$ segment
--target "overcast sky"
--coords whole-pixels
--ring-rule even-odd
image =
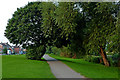
[[[38,0],[1,0],[0,3],[0,42],[10,42],[8,40],[4,35],[4,31],[6,28],[7,23],[8,19],[10,19],[12,16],[13,13],[15,13],[13,12],[17,10],[17,8],[25,6],[28,2],[36,1]]]

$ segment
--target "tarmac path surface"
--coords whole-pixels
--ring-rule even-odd
[[[47,60],[47,62],[49,65],[53,74],[54,74],[54,76],[60,80],[90,80],[90,79],[83,77],[85,76],[80,75],[80,73],[78,73],[73,70],[65,64],[62,62],[53,58],[46,54],[42,57],[46,60]]]

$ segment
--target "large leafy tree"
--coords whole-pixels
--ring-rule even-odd
[[[75,3],[71,2],[61,2],[57,5],[56,6],[52,3],[50,3],[31,2],[29,4],[22,8],[17,9],[17,10],[13,15],[13,17],[9,20],[6,28],[5,35],[10,41],[11,43],[24,46],[28,48],[28,52],[27,57],[31,59],[39,59],[44,55],[46,50],[46,46],[51,45],[59,47],[62,47],[63,45],[67,46],[69,43],[69,48],[72,52],[76,53],[76,52],[81,54],[82,53],[84,54],[86,49],[86,52],[91,53],[95,52],[96,53],[100,53],[100,54],[103,58],[104,64],[109,67],[109,63],[105,52],[106,43],[107,44],[114,40],[112,40],[108,38],[110,33],[113,33],[118,34],[114,36],[119,36],[118,35],[119,31],[117,31],[117,29],[119,30],[119,18],[117,23],[117,27],[115,29],[115,22],[116,18],[115,17],[118,10],[116,9],[118,8],[116,3],[80,3],[81,10],[79,12],[75,7]],[[119,42],[119,38],[116,37],[116,38]],[[113,36],[115,35],[114,34],[111,35]],[[115,43],[117,43],[116,40]]]
[[[9,40],[12,43],[18,45],[18,44],[23,45],[29,45],[33,43],[36,44],[38,43],[39,46],[40,42],[40,38],[41,40],[43,36],[42,32],[43,33],[41,30],[41,19],[42,21],[41,14],[41,9],[38,5],[42,4],[41,3],[35,2],[36,3],[30,2],[32,3],[28,3],[28,5],[26,5],[23,9],[22,7],[17,9],[17,11],[15,11],[12,18],[10,19],[9,20],[5,31],[5,35]]]
[[[88,34],[87,47],[87,51],[88,49],[89,53],[93,53],[94,52],[99,53],[102,57],[105,65],[108,66],[110,65],[107,59],[106,53],[105,50],[106,45],[107,41],[107,38],[110,33],[113,32],[113,31],[115,27],[115,18],[113,14],[116,13],[117,9],[116,4],[114,3],[84,3],[83,5],[83,9],[86,13],[88,19],[89,19],[87,23],[88,29],[87,27],[87,32],[91,34]]]
[[[18,8],[17,11],[15,11],[12,18],[10,19],[9,20],[5,31],[5,35],[9,40],[12,43],[18,45],[22,45],[24,47],[29,48],[27,47],[32,48],[37,48],[41,46],[44,47],[43,49],[45,50],[45,45],[48,39],[46,38],[45,37],[42,30],[41,29],[42,22],[41,9],[41,3],[39,2],[30,2],[29,4],[24,7]],[[36,54],[32,56],[35,57],[32,59],[38,59],[42,57],[45,52],[44,50],[42,54],[39,54],[41,53],[37,50],[39,49],[35,49],[33,50],[34,54],[36,51]],[[36,58],[37,55],[39,55],[39,58]],[[31,54],[33,54],[32,52]]]

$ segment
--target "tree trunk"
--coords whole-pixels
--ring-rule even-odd
[[[110,66],[110,65],[107,59],[107,56],[102,47],[101,45],[100,47],[100,54],[102,57],[103,61],[105,65],[106,66]]]
[[[103,62],[101,58],[100,59],[100,63],[102,63]]]

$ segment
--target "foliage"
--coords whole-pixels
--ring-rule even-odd
[[[87,49],[89,52],[90,53],[95,52],[99,53],[100,49],[99,51],[100,46],[104,47],[102,48],[105,49],[106,43],[106,39],[109,34],[114,30],[115,24],[114,25],[115,21],[115,17],[111,14],[116,13],[116,8],[114,6],[116,5],[113,3],[85,3],[83,7],[84,10],[87,15],[87,19],[89,16],[89,20],[87,24],[88,27],[87,28],[88,32],[90,31],[90,34],[88,33],[89,35],[88,38],[88,42],[86,43],[88,43],[87,47],[88,45]],[[91,7],[93,8],[91,11]]]
[[[109,66],[109,62],[108,62],[105,50],[107,42],[107,38],[109,35],[110,34],[114,31],[115,27],[116,16],[115,18],[114,14],[116,14],[118,9],[118,5],[115,4],[117,3],[101,3],[97,2],[99,3],[83,3],[82,5],[84,13],[85,11],[86,16],[86,20],[88,20],[87,24],[86,22],[87,29],[86,27],[87,33],[85,34],[89,36],[85,37],[88,39],[85,39],[84,44],[86,48],[87,53],[98,53],[102,56],[104,64],[107,66]]]
[[[90,55],[86,55],[86,57],[84,57],[84,60],[90,62],[102,64],[104,64],[101,56],[96,56]],[[119,57],[120,55],[118,54],[113,54],[115,55],[108,56],[108,61],[110,62],[110,66],[118,67],[118,63]],[[100,60],[101,60],[101,61],[100,62]]]
[[[42,56],[40,55],[45,54],[46,51],[45,46],[41,45],[38,47],[33,46],[32,48],[30,45],[27,49],[26,57],[29,59],[38,60],[40,60]]]
[[[9,40],[11,43],[15,44],[19,44],[24,46],[28,46],[34,44],[37,46],[41,44],[44,44],[45,38],[43,36],[43,32],[41,30],[41,6],[40,8],[41,3],[39,2],[30,2],[29,4],[24,7],[18,8],[17,11],[15,11],[12,18],[10,19],[9,20],[5,31],[5,35]]]
[[[95,63],[102,63],[103,65],[103,61],[101,62],[100,62],[100,58],[102,61],[102,57],[98,56],[87,55],[84,59],[86,61]]]
[[[66,57],[73,57],[73,55],[68,47],[63,46],[62,48],[52,47],[52,50],[53,54]]]
[[[56,54],[62,53],[66,55],[70,55],[72,56],[76,54],[78,56],[89,54],[93,54],[104,53],[104,56],[106,56],[106,51],[105,53],[106,46],[109,53],[110,52],[120,52],[119,49],[119,21],[119,14],[117,19],[116,18],[116,14],[118,13],[119,9],[119,3],[112,2],[108,3],[103,3],[97,2],[93,3],[89,2],[88,3],[84,3],[78,2],[80,3],[70,2],[60,2],[56,5],[50,2],[48,3],[42,2],[44,3],[36,2],[30,2],[29,4],[24,7],[19,8],[14,12],[13,17],[9,20],[5,31],[5,35],[9,40],[12,43],[17,45],[21,45],[24,47],[28,48],[27,55],[28,58],[33,59],[40,59],[44,54],[46,50],[45,48],[49,47],[50,46],[54,46],[53,51],[55,54],[57,50],[59,52]],[[40,46],[44,46],[42,50]],[[80,5],[76,7],[75,6],[75,5]],[[116,20],[117,20],[117,24],[116,26]],[[62,49],[57,49],[57,48],[61,48]]]
[[[61,49],[60,57],[61,56],[72,58],[73,56],[72,52],[70,51],[69,47],[67,47],[63,46]]]
[[[2,53],[5,54],[7,54],[7,48],[6,47],[4,48]]]
[[[83,54],[85,53],[83,43],[84,36],[82,35],[84,35],[83,30],[85,26],[85,22],[83,17],[84,17],[82,13],[79,13],[78,9],[76,9],[75,4],[77,3],[71,2],[63,2],[65,3],[60,2],[56,10],[55,9],[56,17],[55,15],[56,23],[57,25],[58,23],[58,29],[59,27],[62,31],[60,34],[61,37],[64,37],[64,35],[66,39],[70,41],[70,43],[64,47],[67,47],[68,48],[70,52],[69,54],[76,54],[76,52],[78,57],[80,55],[78,54]]]
[[[52,48],[52,46],[47,46],[46,51],[46,53],[50,54],[53,53]]]
[[[117,16],[117,20],[116,25],[114,31],[110,34],[108,38],[108,43],[109,41],[107,48],[108,46],[109,51],[113,52],[114,53],[120,53],[120,11],[119,11]]]
[[[55,13],[54,12],[56,8],[56,6],[51,2],[45,3],[47,2],[43,2],[42,5],[42,19],[43,17],[42,21],[43,23],[42,24],[42,28],[44,32],[44,34],[50,35],[48,34],[53,34],[54,29],[53,31],[53,29],[56,27],[54,17]]]
[[[24,7],[18,8],[17,11],[15,11],[12,18],[10,19],[9,20],[5,31],[5,35],[9,40],[12,43],[18,45],[22,45],[24,47],[28,48],[28,54],[30,55],[26,55],[29,57],[27,58],[34,59],[40,59],[45,52],[46,51],[41,51],[44,53],[40,53],[40,49],[39,51],[40,46],[45,46],[47,42],[49,39],[44,36],[41,26],[42,24],[42,18],[41,11],[42,7],[41,9],[42,4],[39,2],[30,2],[29,4]]]
[[[77,11],[74,10],[74,4],[76,3],[70,2],[66,2],[62,3],[64,2],[59,2],[59,4],[56,10],[55,9],[56,17],[55,15],[56,23],[57,25],[58,23],[58,26],[62,31],[60,34],[61,37],[65,36],[67,40],[71,35],[71,34],[75,32],[75,30],[74,30],[76,25],[77,25],[75,21],[75,19],[77,16]]]
[[[55,32],[58,31],[57,26],[55,23],[54,14],[55,16],[54,10],[55,12],[56,6],[51,2],[47,2],[49,3],[43,2],[42,5],[42,11],[41,9],[42,15],[41,13],[42,17],[42,23],[41,27],[45,37],[48,39],[48,43],[46,43],[50,46],[53,45],[54,40],[53,42],[54,38],[55,40],[56,34],[59,34]]]
[[[48,40],[47,44],[49,45],[47,46],[53,46],[51,45],[58,47],[59,48],[63,46],[63,45],[66,46],[69,42],[70,41],[65,39],[67,38],[65,36],[61,37],[60,34],[62,33],[62,29],[59,27],[58,26],[57,22],[56,24],[56,20],[55,16],[56,18],[56,13],[55,12],[57,7],[55,6],[56,5],[50,2],[47,3],[42,3],[42,26],[41,26],[45,36]]]
[[[72,44],[68,44],[70,45],[68,46],[70,50],[72,53],[76,53],[77,55],[78,56],[85,55],[85,47],[83,43],[84,40],[86,36],[83,35],[85,34],[84,29],[86,28],[84,16],[84,13],[78,13],[76,18],[75,21],[77,25],[75,28],[75,34],[74,32],[72,36],[74,36],[70,39],[71,43]]]
[[[58,55],[60,55],[61,51],[61,49],[56,47],[52,47],[52,50],[53,54]]]
[[[118,54],[114,54],[112,57],[108,58],[111,64],[111,66],[118,66],[119,63],[117,62],[119,62],[120,54],[116,53]]]

